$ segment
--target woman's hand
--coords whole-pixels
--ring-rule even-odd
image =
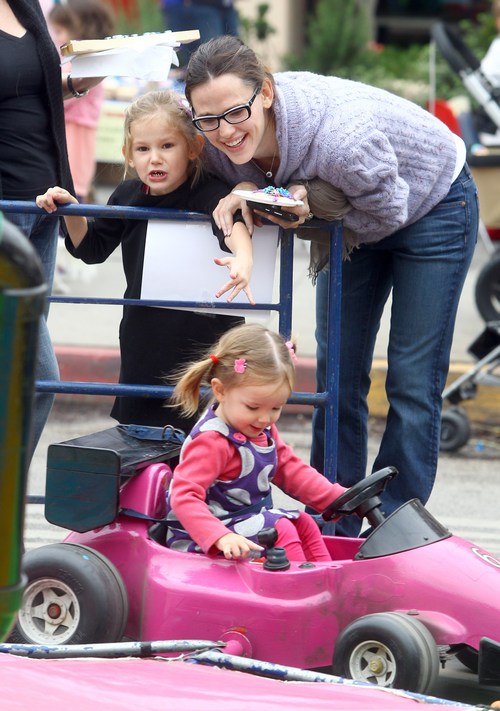
[[[231,234],[234,222],[233,218],[234,214],[237,210],[241,210],[244,222],[250,234],[253,234],[254,223],[252,211],[244,199],[231,193],[220,200],[213,213],[213,217],[218,227],[226,237]],[[236,185],[234,189],[251,190],[256,190],[256,185],[252,183],[247,182]]]
[[[233,533],[227,533],[215,542],[215,547],[223,553],[226,559],[231,559],[246,558],[251,551],[262,551],[263,547],[240,535]]]
[[[78,200],[66,190],[58,186],[47,189],[46,194],[38,195],[36,198],[36,205],[50,213],[56,212],[58,204],[66,204],[70,203],[74,204],[78,204]]]
[[[237,295],[243,290],[247,297],[250,304],[255,305],[255,301],[252,294],[249,284],[253,266],[253,260],[246,255],[241,257],[235,256],[230,256],[222,258],[214,258],[214,262],[220,266],[226,266],[230,271],[230,281],[226,282],[216,293],[216,297],[219,298],[228,291],[232,292],[227,298],[228,303],[232,302]]]
[[[256,209],[254,211],[255,216],[258,216],[263,218],[286,229],[294,228],[295,229],[304,223],[309,218],[310,214],[307,191],[306,187],[303,185],[291,185],[286,189],[291,193],[293,198],[297,200],[302,200],[304,204],[300,206],[288,207],[289,206],[282,208],[286,211],[297,215],[297,219],[294,223],[280,218],[271,214],[262,212]]]

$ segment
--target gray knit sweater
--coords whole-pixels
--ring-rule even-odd
[[[444,198],[449,191],[455,166],[457,152],[455,138],[446,125],[416,104],[383,90],[357,82],[305,72],[287,72],[275,74],[277,88],[274,106],[280,155],[280,167],[275,178],[275,185],[285,186],[297,179],[321,178],[344,191],[352,207],[343,221],[354,233],[356,243],[375,242],[391,234],[403,226],[416,222]],[[221,152],[207,144],[206,155],[209,168],[228,182],[252,181],[262,188],[266,183],[263,174],[251,163],[236,166]]]

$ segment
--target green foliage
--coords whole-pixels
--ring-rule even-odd
[[[394,45],[388,45],[380,49],[368,49],[362,54],[358,63],[348,72],[342,71],[340,75],[349,78],[393,91],[421,104],[425,104],[429,97],[430,87],[430,45],[413,44],[404,49]],[[434,67],[436,87],[440,98],[445,98],[465,92],[460,78],[449,66],[440,53],[436,50]]]
[[[276,29],[270,25],[267,19],[267,15],[269,8],[269,3],[262,3],[257,6],[257,17],[253,19],[239,15],[239,22],[241,34],[247,44],[249,43],[254,36],[258,41],[263,42],[267,40],[271,34],[276,33]]]
[[[460,27],[464,34],[464,39],[469,47],[479,58],[483,57],[492,41],[495,37],[497,33],[494,20],[493,15],[489,13],[479,14],[476,22],[467,20],[460,23]]]
[[[121,8],[117,18],[116,29],[116,34],[122,34],[126,35],[133,34],[141,34],[147,32],[160,32],[165,30],[164,21],[160,5],[158,0],[136,0],[137,11],[134,17],[128,17]]]
[[[379,46],[369,41],[367,9],[368,3],[363,0],[319,0],[315,11],[307,20],[306,45],[303,53],[297,57],[286,57],[284,63],[287,69],[306,70],[328,75],[336,75],[384,88],[423,104],[429,97],[430,69],[430,44],[413,44],[404,48],[398,45]],[[479,16],[476,21],[464,21],[459,24],[465,42],[478,58],[483,57],[496,33],[493,17],[487,13]],[[447,99],[457,95],[467,93],[460,78],[436,48],[434,69],[437,93],[440,98]]]
[[[363,0],[318,0],[315,11],[308,19],[306,30],[306,42],[304,51],[301,56],[287,57],[285,61],[288,67],[292,69],[307,69],[314,72],[325,74],[338,74],[340,70],[355,66],[361,56],[364,52],[370,38],[369,29],[369,4]]]

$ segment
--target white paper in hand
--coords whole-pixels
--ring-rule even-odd
[[[212,231],[211,224],[206,222],[181,222],[150,220],[148,224],[144,258],[141,299],[199,301],[208,304],[216,304],[222,308],[190,308],[186,310],[203,312],[269,318],[269,311],[256,308],[249,310],[223,310],[229,292],[217,299],[214,294],[229,278],[229,269],[214,264],[213,257],[227,257],[231,254],[221,250]],[[277,259],[278,227],[268,226],[255,230],[252,239],[254,264],[250,285],[256,303],[272,303],[274,280]],[[243,291],[236,296],[234,303],[249,303]]]
[[[178,66],[179,62],[176,52],[170,44],[160,44],[118,48],[99,52],[92,52],[69,56],[62,63],[71,62],[71,74],[73,78],[86,77],[99,77],[114,76],[131,77],[148,81],[165,81],[172,65]]]

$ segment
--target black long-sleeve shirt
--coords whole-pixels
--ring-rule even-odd
[[[199,357],[200,351],[210,347],[223,333],[243,320],[229,315],[202,314],[163,308],[125,305],[120,330],[121,369],[120,383],[164,385],[163,377],[169,375],[182,364]],[[89,222],[89,229],[78,248],[74,248],[69,238],[66,238],[66,246],[73,255],[90,264],[104,262],[121,243],[123,265],[127,284],[124,298],[140,298],[147,225],[147,220],[112,218],[98,218]],[[219,180],[206,174],[193,189],[187,181],[173,192],[163,196],[151,196],[143,192],[143,184],[138,180],[128,180],[118,186],[107,203],[111,205],[181,209],[210,215],[220,199],[229,193],[229,187]],[[168,424],[187,430],[193,426],[197,418],[183,419],[175,409],[165,408],[161,399],[134,397],[117,397],[111,413],[119,422],[161,426]],[[224,243],[224,235],[211,220],[214,232],[222,249],[229,251]]]

